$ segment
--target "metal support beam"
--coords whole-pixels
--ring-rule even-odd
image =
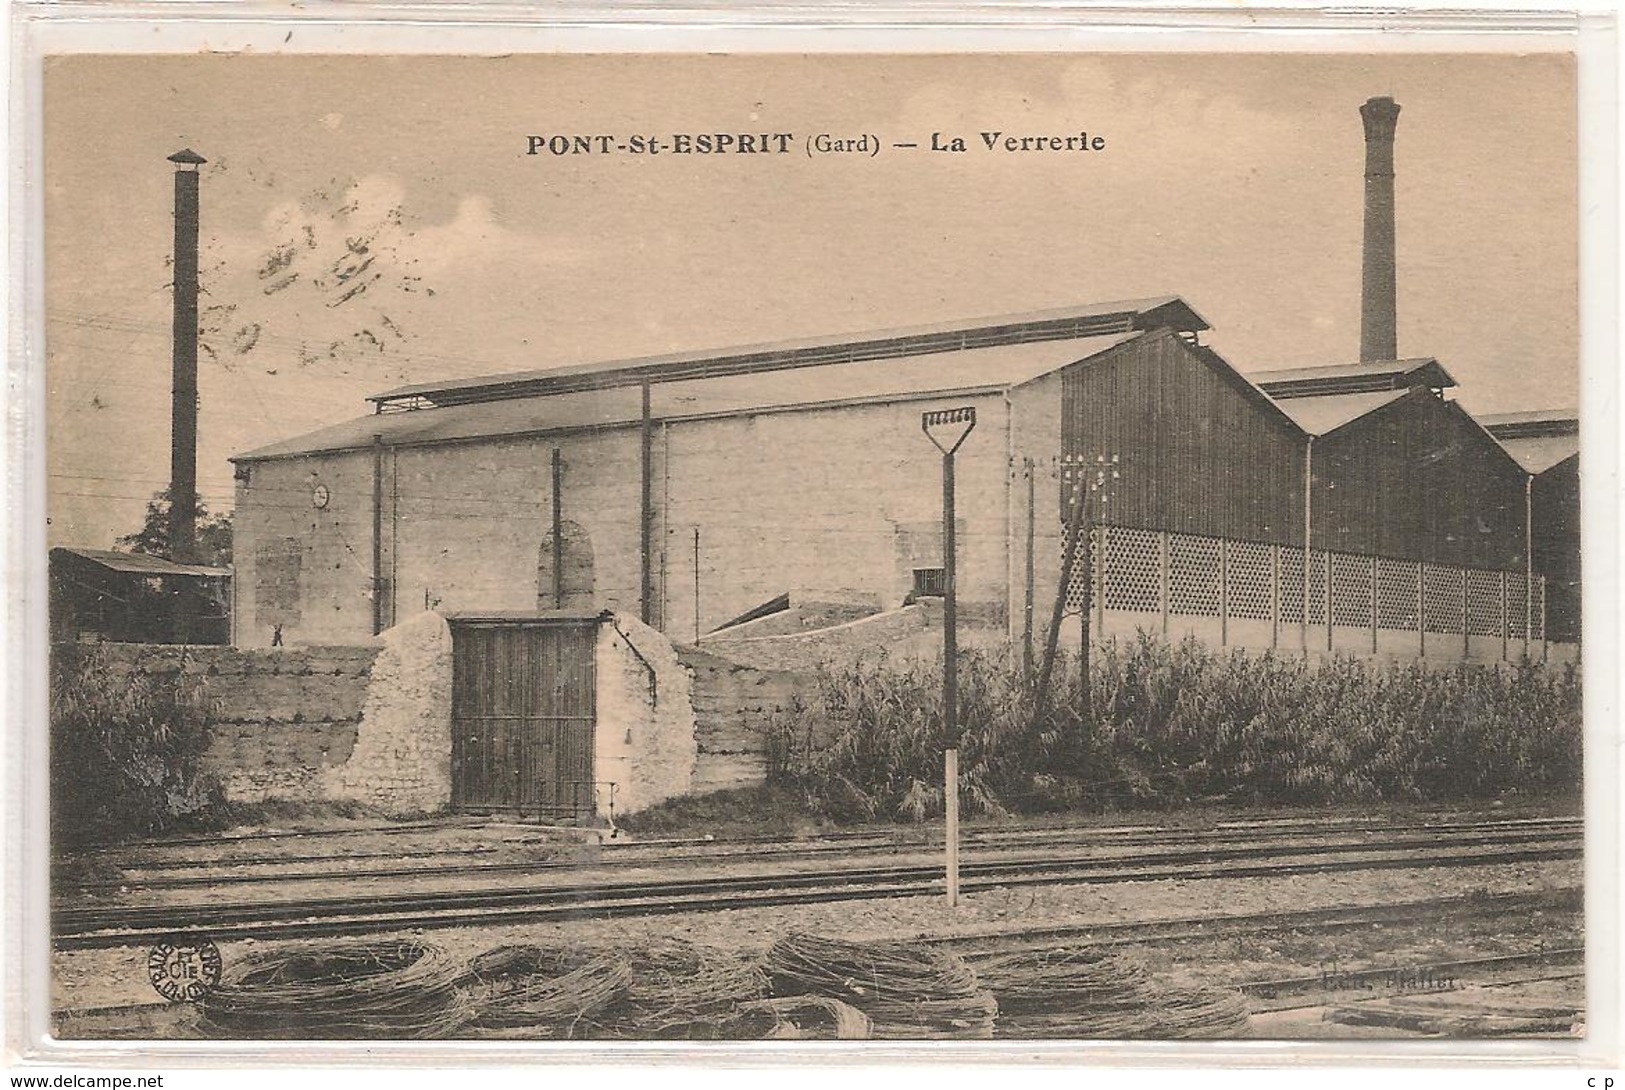
[[[644,624],[653,624],[653,575],[652,571],[653,533],[651,387],[646,378],[641,385],[641,414],[640,433],[641,455],[640,554],[640,617]]]
[[[551,452],[551,484],[552,562],[552,578],[554,609],[564,608],[563,563],[564,546],[562,524],[562,453],[560,448],[554,447]]]
[[[382,517],[384,443],[382,436],[374,434],[372,446],[372,515],[371,556],[372,635],[377,635],[383,630],[384,598]]]

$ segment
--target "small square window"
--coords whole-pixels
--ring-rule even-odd
[[[946,581],[944,569],[940,568],[913,569],[913,597],[944,597],[946,592]]]

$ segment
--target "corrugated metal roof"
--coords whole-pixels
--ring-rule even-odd
[[[1384,389],[1423,385],[1433,388],[1449,388],[1458,384],[1434,358],[1414,358],[1402,360],[1355,363],[1252,372],[1248,377],[1272,396],[1281,399],[1339,393],[1375,392]]]
[[[51,550],[51,554],[70,554],[113,571],[132,574],[159,576],[230,577],[232,569],[197,565],[178,564],[163,558],[144,554],[72,547],[56,547]]]
[[[1529,473],[1540,474],[1577,454],[1580,448],[1578,435],[1560,436],[1541,436],[1521,438],[1498,438],[1497,442]]]
[[[1017,386],[1113,348],[1142,334],[1130,332],[1098,337],[1004,345],[889,360],[882,365],[861,362],[661,383],[651,386],[651,415],[658,420],[675,420],[966,394],[995,392]],[[505,436],[541,434],[634,424],[641,418],[641,392],[636,386],[427,408],[413,411],[368,415],[239,455],[233,460],[248,461],[368,447],[378,435],[385,444],[399,446]]]
[[[1280,407],[1303,431],[1316,436],[1327,434],[1382,407],[1409,395],[1408,389],[1290,398],[1279,402]]]
[[[1570,435],[1578,435],[1578,411],[1571,409],[1545,409],[1492,414],[1477,414],[1476,418],[1483,427],[1499,438],[1525,438]]]
[[[424,400],[440,404],[570,391],[710,375],[754,373],[828,364],[956,352],[1035,341],[1079,339],[1115,332],[1167,327],[1194,332],[1210,328],[1207,322],[1178,296],[1162,296],[1145,299],[1118,301],[937,324],[576,365],[398,387],[370,398],[380,404]]]

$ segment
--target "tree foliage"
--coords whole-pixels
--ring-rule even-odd
[[[148,503],[143,524],[139,531],[117,538],[116,545],[119,549],[175,560],[170,554],[169,537],[171,498],[167,488],[154,494]],[[190,562],[223,567],[230,565],[232,560],[232,520],[230,514],[213,515],[199,497],[196,510],[197,555]]]

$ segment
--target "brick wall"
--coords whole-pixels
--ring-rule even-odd
[[[678,647],[677,656],[693,675],[691,702],[694,711],[697,759],[691,791],[696,794],[763,783],[767,772],[767,736],[780,716],[791,709],[800,680],[788,672],[756,669],[692,647]]]
[[[919,431],[921,410],[974,402],[982,421],[960,452],[958,466],[960,601],[1003,607],[1009,575],[1006,412],[1001,396],[986,396],[659,423],[653,445],[655,622],[670,638],[688,643],[700,634],[784,592],[806,601],[869,601],[879,610],[899,607],[912,588],[914,568],[940,566],[940,455]],[[543,438],[502,439],[386,450],[380,468],[384,626],[427,610],[532,610],[551,603],[552,449],[562,458],[561,513],[582,537],[582,555],[590,555],[593,604],[628,614],[640,611],[639,438],[637,427],[616,427]],[[373,452],[365,451],[252,463],[238,489],[238,644],[266,646],[277,623],[287,643],[364,642],[372,633]],[[310,495],[318,482],[328,488],[325,508],[313,509]],[[697,588],[694,537],[699,529]]]
[[[204,679],[206,693],[214,706],[209,723],[211,740],[205,755],[206,766],[224,782],[228,797],[236,801],[259,801],[270,798],[307,800],[323,797],[322,775],[347,761],[354,747],[377,648],[324,646],[263,650],[222,647],[179,647],[109,643],[101,646],[113,668],[157,674],[181,670]]]
[[[614,808],[617,813],[642,809],[668,798],[693,791],[697,754],[694,712],[691,702],[691,676],[663,635],[629,615],[617,614],[612,622],[599,625],[595,663],[597,678],[596,709],[595,778],[599,783],[598,812],[607,814],[610,783],[614,784]]]
[[[254,464],[237,484],[234,514],[234,644],[250,647],[269,647],[279,624],[285,644],[361,644],[372,635],[372,454],[366,452],[316,456]],[[326,490],[325,506],[317,508],[312,500],[318,484]]]
[[[396,814],[441,810],[450,804],[452,653],[449,627],[439,613],[423,613],[381,635],[352,747],[344,763],[323,770],[320,787],[326,797],[360,800]]]

